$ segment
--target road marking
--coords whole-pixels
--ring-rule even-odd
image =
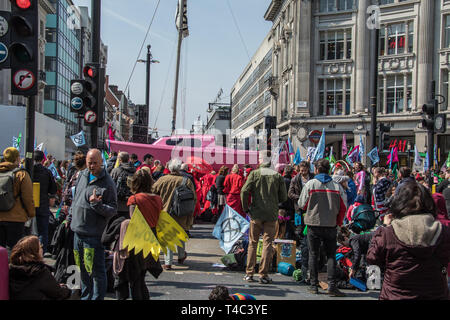
[[[214,273],[214,274],[219,276],[223,275],[223,273]]]
[[[175,274],[179,274],[180,275],[184,274],[184,272],[175,272]]]

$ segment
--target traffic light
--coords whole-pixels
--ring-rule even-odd
[[[0,11],[0,70],[10,68],[9,48],[10,46],[11,40],[9,24],[11,13],[7,11]]]
[[[38,70],[38,47],[39,27],[38,0],[11,0],[11,13],[9,21],[10,37],[10,45],[9,50],[11,74],[11,94],[15,95],[30,96],[38,94],[38,86],[37,82]]]
[[[78,113],[84,113],[87,106],[91,104],[93,97],[88,94],[85,88],[85,80],[71,80],[71,92],[70,96],[71,104],[70,106],[71,112]]]
[[[384,151],[385,150],[389,150],[390,148],[389,144],[390,140],[390,136],[389,134],[391,130],[391,128],[381,123],[380,122],[380,126],[379,131],[380,129],[379,144],[380,152]]]
[[[422,120],[422,127],[434,133],[445,133],[447,128],[447,123],[446,114],[439,114],[438,101],[434,100],[432,104],[424,104],[422,107],[422,113],[426,115],[426,118]]]
[[[104,92],[105,70],[104,68],[100,68],[100,63],[89,63],[84,66],[83,73],[85,80],[85,84],[86,94],[90,97],[91,101],[86,106],[85,120],[87,124],[91,125],[95,125],[99,127],[104,127]]]

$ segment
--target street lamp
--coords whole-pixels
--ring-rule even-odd
[[[140,63],[145,63],[147,64],[146,75],[146,104],[148,112],[149,117],[150,119],[150,67],[152,63],[161,63],[157,60],[153,60],[152,57],[153,59],[151,52],[151,45],[146,46],[148,50],[147,54],[147,58],[146,60],[140,59],[136,61]]]

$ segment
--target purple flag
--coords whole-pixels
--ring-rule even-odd
[[[342,149],[342,158],[345,158],[346,154],[347,156],[348,151],[346,139],[346,135],[344,132],[343,136]]]

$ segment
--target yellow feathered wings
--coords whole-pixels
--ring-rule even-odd
[[[137,254],[141,251],[143,252],[143,257],[146,258],[151,251],[154,261],[157,261],[161,250],[165,253],[167,253],[167,247],[172,251],[176,251],[176,246],[182,247],[182,242],[186,242],[188,240],[188,236],[181,226],[165,211],[161,211],[159,219],[156,228],[157,235],[155,236],[138,207],[136,205],[133,215],[129,224],[124,238],[123,245],[130,253],[134,248],[134,253]]]

